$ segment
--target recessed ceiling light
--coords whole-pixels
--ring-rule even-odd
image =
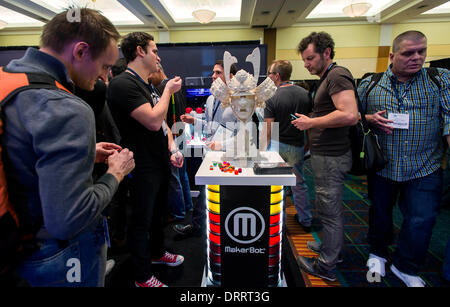
[[[116,0],[30,0],[33,2],[55,12],[55,13],[59,13],[72,6],[79,7],[86,7],[98,10],[114,24],[117,25],[122,25],[143,24],[143,22],[133,14],[120,3]]]
[[[366,2],[372,5],[370,9],[363,16],[373,16],[379,13],[385,9],[400,1],[401,0],[363,0],[359,1],[353,0],[322,0],[313,10],[306,18],[308,19],[317,18],[332,18],[347,17],[343,12],[343,8],[347,6],[353,2]]]
[[[421,14],[449,14],[450,12],[450,1],[449,1],[445,3],[432,9],[427,11]]]
[[[192,12],[199,9],[207,9],[216,12],[216,16],[214,18],[214,22],[219,21],[223,22],[230,21],[239,21],[241,13],[242,0],[231,0],[221,1],[211,0],[197,1],[175,0],[160,0],[160,2],[172,18],[177,23],[188,23],[197,22],[192,15]]]

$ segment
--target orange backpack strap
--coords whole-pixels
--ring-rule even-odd
[[[42,88],[59,90],[58,89],[71,93],[67,88],[50,76],[46,74],[30,73],[18,73],[5,71],[4,67],[0,67],[0,110],[3,105],[18,93],[27,89],[38,89]],[[3,162],[1,156],[2,149],[0,145],[0,217],[4,216],[8,211],[18,226],[19,225],[19,221],[14,209],[8,199],[7,185]],[[3,132],[3,124],[0,117],[0,136]]]
[[[70,88],[70,85],[65,86],[63,85],[52,77],[50,75],[37,73],[22,73],[10,72],[6,71],[3,67],[0,67],[0,106],[4,105],[6,102],[19,92],[28,89],[38,89],[42,88],[53,89],[60,89],[65,91],[69,93],[73,93],[67,88]]]

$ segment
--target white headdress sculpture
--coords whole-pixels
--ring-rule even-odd
[[[245,123],[251,118],[256,107],[265,108],[265,101],[273,96],[277,88],[271,79],[267,78],[257,87],[257,80],[259,79],[260,63],[260,53],[259,48],[255,48],[251,54],[246,59],[247,62],[251,62],[253,65],[255,77],[244,70],[239,70],[234,77],[230,81],[230,68],[232,64],[237,62],[237,59],[231,55],[228,51],[224,51],[224,69],[226,84],[219,77],[214,81],[211,87],[211,93],[220,101],[223,108],[231,107],[236,117],[241,121]]]

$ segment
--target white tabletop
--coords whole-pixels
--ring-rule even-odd
[[[281,185],[294,186],[296,183],[296,178],[294,174],[272,175],[254,175],[253,168],[241,167],[238,161],[231,161],[224,158],[224,152],[216,151],[208,151],[202,163],[195,176],[195,183],[198,185],[241,185],[254,186],[277,185]],[[242,168],[242,172],[237,175],[234,173],[226,173],[221,171],[218,166],[214,166],[212,162],[223,162],[226,161],[237,168]],[[284,162],[284,161],[277,152],[261,152],[261,155],[264,161],[271,162]],[[211,165],[213,166],[213,170],[209,170]]]

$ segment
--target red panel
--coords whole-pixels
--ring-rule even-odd
[[[279,235],[275,235],[277,236],[271,236],[269,239],[269,246],[271,246],[278,245],[280,242],[281,236]]]
[[[279,233],[281,229],[281,225],[279,223],[278,225],[272,226],[270,226],[270,235],[275,235]]]
[[[209,220],[215,223],[220,225],[220,214],[216,214],[210,211],[208,211],[208,214]]]
[[[209,223],[210,231],[220,235],[220,226],[212,223]]]
[[[278,224],[280,221],[281,214],[277,214],[275,215],[271,215],[270,218],[270,223],[271,225],[276,224]]]
[[[212,234],[214,233],[209,232],[209,240],[215,244],[218,245],[220,245],[220,236],[218,235]]]

